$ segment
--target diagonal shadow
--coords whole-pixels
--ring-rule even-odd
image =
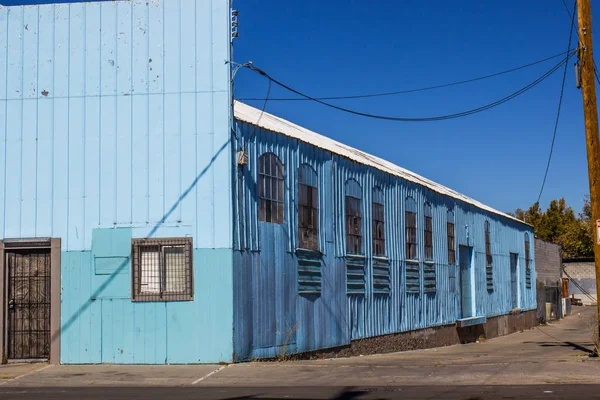
[[[84,312],[90,307],[93,302],[93,299],[98,297],[125,268],[129,265],[129,259],[126,259],[95,292],[91,294],[90,299],[83,304],[65,323],[60,326],[59,330],[52,334],[51,342],[54,342],[59,339],[61,331],[63,333],[68,330],[79,317]],[[155,224],[153,228],[148,234],[146,238],[152,237],[158,229],[177,208],[182,201],[186,198],[198,183],[202,177],[206,174],[219,156],[228,146],[231,140],[227,140],[216,152],[205,167],[188,187],[175,202],[172,206],[163,216],[160,221]]]

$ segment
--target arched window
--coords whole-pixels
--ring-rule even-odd
[[[526,288],[531,288],[531,279],[530,258],[530,241],[528,233],[525,233],[525,254],[526,276]]]
[[[374,187],[372,196],[373,232],[373,256],[386,256],[385,245],[385,217],[384,194],[380,187]]]
[[[357,181],[350,179],[345,183],[345,205],[346,227],[346,241],[347,253],[352,254],[363,254],[362,239],[362,230],[361,226],[362,222],[362,191],[360,186]]]
[[[417,209],[415,200],[411,197],[407,197],[405,201],[405,223],[406,245],[406,258],[410,260],[414,260],[418,258],[417,249]]]
[[[429,202],[425,202],[424,207],[424,259],[428,261],[433,259],[433,235],[432,212],[431,205]]]
[[[259,158],[259,177],[258,186],[259,208],[259,220],[266,222],[280,224],[284,224],[284,176],[283,165],[277,156],[272,153],[264,153]]]
[[[309,164],[301,164],[298,170],[298,214],[299,244],[301,248],[317,251],[319,250],[318,235],[318,210],[319,206],[318,187],[317,173]]]
[[[452,210],[448,210],[447,215],[447,234],[448,256],[448,265],[455,265],[456,261],[456,256],[455,233],[455,227],[454,214]]]
[[[486,282],[488,290],[493,290],[493,261],[491,249],[490,226],[489,221],[485,221],[484,225],[485,237],[485,242],[486,264]]]

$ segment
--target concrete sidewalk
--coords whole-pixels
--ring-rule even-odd
[[[4,387],[87,387],[91,386],[140,387],[187,386],[220,388],[237,387],[342,387],[346,386],[385,387],[424,385],[430,386],[485,385],[600,384],[600,360],[588,357],[593,348],[591,326],[595,320],[595,307],[575,308],[575,315],[553,324],[475,344],[453,346],[444,348],[371,356],[310,361],[282,362],[262,362],[231,365],[147,366],[96,365],[92,366],[54,366],[30,373],[41,366],[19,366],[26,375],[18,379],[4,381]],[[0,374],[10,378],[20,371],[15,365],[0,366]]]

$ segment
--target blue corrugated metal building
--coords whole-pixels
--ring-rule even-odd
[[[248,164],[239,166],[236,176],[234,239],[234,353],[236,359],[260,358],[348,345],[354,340],[433,327],[480,325],[493,318],[524,311],[535,318],[536,301],[532,227],[524,223],[406,170],[246,105],[235,103],[235,147],[248,154]],[[313,172],[310,185],[317,194],[310,206],[318,217],[313,222],[318,238],[310,250],[305,248],[303,214],[307,202],[302,194],[305,168]],[[268,189],[272,181],[264,179],[262,156],[277,160],[283,193]],[[263,199],[283,202],[283,219],[265,219]]]
[[[0,310],[2,354],[10,358],[47,358],[60,363],[204,363],[268,357],[348,345],[354,340],[433,327],[479,324],[518,310],[535,310],[535,274],[531,227],[460,194],[403,169],[241,103],[233,105],[230,77],[231,17],[230,0],[128,1],[0,7],[0,192],[1,259]]]

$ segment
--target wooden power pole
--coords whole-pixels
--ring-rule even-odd
[[[596,222],[594,241],[595,267],[597,298],[600,294],[600,152],[598,118],[598,113],[596,100],[595,69],[593,54],[591,12],[590,0],[577,0],[578,20],[580,74],[584,113],[589,180],[592,217]],[[598,334],[600,334],[600,301],[598,305]],[[597,346],[594,354],[599,355]],[[598,343],[598,336],[594,340]]]

